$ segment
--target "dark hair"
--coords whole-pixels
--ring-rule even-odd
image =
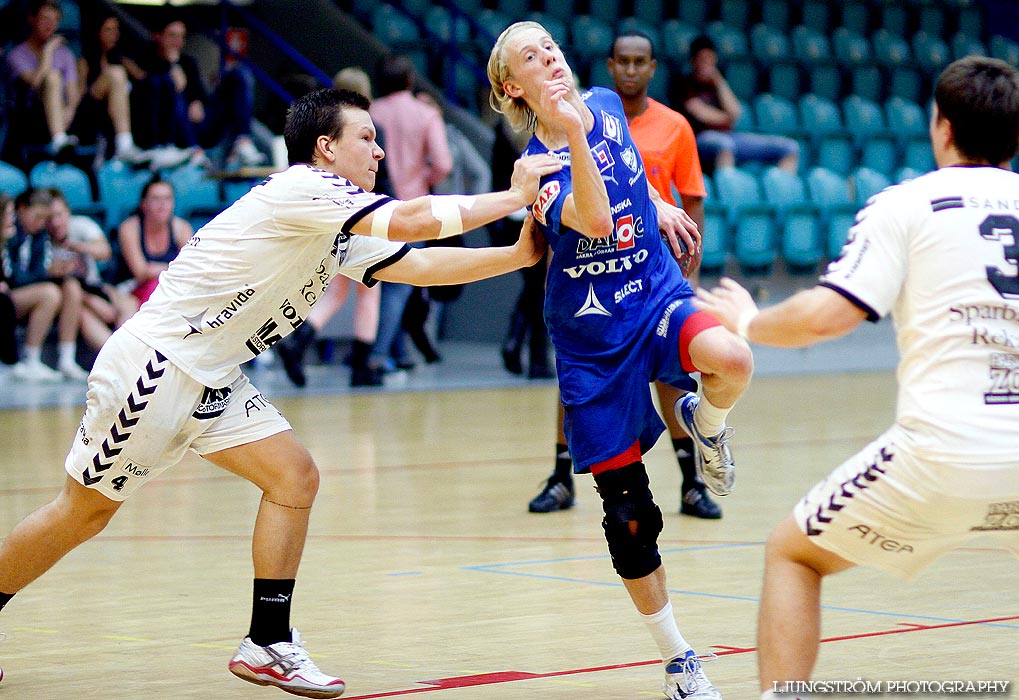
[[[56,187],[52,187],[47,190],[51,196],[52,202],[50,203],[62,202],[70,210],[70,205],[65,195],[61,189]]]
[[[650,46],[651,55],[650,58],[655,60],[655,43],[652,37],[644,31],[637,29],[630,29],[618,32],[615,36],[610,47],[609,57],[614,57],[617,43],[620,39],[636,37],[647,40]]]
[[[149,193],[152,187],[158,184],[168,184],[173,192],[174,189],[172,183],[166,179],[159,173],[157,172],[146,182],[141,191],[140,200],[143,200]]]
[[[49,206],[52,202],[52,196],[49,189],[30,187],[18,194],[14,201],[16,209],[38,205]]]
[[[941,117],[951,124],[955,147],[965,158],[997,165],[1011,160],[1019,150],[1019,71],[1001,60],[980,56],[969,56],[951,63],[940,75],[934,93],[934,99]]]
[[[717,47],[713,40],[708,35],[700,35],[691,40],[689,47],[689,55],[691,58],[701,51],[704,50],[710,50],[717,53]]]
[[[415,71],[414,65],[410,58],[402,55],[388,55],[381,59],[376,82],[377,95],[381,97],[400,91],[412,88]]]
[[[284,137],[290,165],[313,162],[317,140],[324,135],[332,139],[339,138],[343,130],[343,109],[350,108],[368,111],[370,106],[368,98],[356,92],[331,88],[322,88],[309,93],[295,100],[288,109],[284,129]]]
[[[54,10],[60,15],[63,16],[63,11],[61,6],[57,0],[34,0],[28,5],[27,14],[30,17],[35,17],[42,9],[47,8]]]

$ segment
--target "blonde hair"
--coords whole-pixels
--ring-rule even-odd
[[[334,76],[333,83],[333,88],[351,90],[371,99],[371,82],[367,73],[359,67],[348,67],[341,70]]]
[[[509,65],[504,55],[505,47],[512,35],[527,29],[537,29],[551,36],[541,24],[533,21],[521,21],[508,26],[499,36],[491,52],[487,66],[487,73],[491,85],[490,104],[493,110],[506,116],[511,127],[516,131],[526,131],[533,133],[537,125],[537,117],[522,97],[515,98],[506,94],[504,84],[510,77]]]

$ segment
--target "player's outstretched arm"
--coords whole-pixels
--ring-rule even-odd
[[[817,286],[797,293],[777,305],[759,310],[750,293],[732,279],[722,278],[719,286],[711,290],[699,288],[694,303],[696,307],[713,315],[729,330],[759,344],[788,348],[805,347],[821,341],[840,337],[847,334],[866,318],[866,313],[839,293],[827,287]]]
[[[562,169],[562,162],[547,154],[522,157],[515,163],[510,188],[504,191],[470,196],[462,195],[429,195],[406,201],[395,200],[380,207],[356,223],[351,229],[353,233],[400,241],[413,241],[430,240],[457,235],[495,221],[532,204],[537,196],[539,181],[544,176]]]
[[[478,248],[448,247],[415,248],[395,263],[374,274],[378,280],[423,286],[463,284],[493,277],[535,264],[544,256],[547,245],[545,239],[538,230],[531,217],[527,218],[522,226],[519,240],[512,246]]]

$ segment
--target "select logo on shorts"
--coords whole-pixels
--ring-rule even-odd
[[[546,216],[551,206],[559,195],[561,190],[560,184],[556,179],[545,184],[540,190],[532,209],[533,216],[541,225],[546,225]]]
[[[211,419],[216,418],[223,414],[229,404],[229,398],[232,391],[231,387],[215,388],[205,387],[202,399],[199,405],[193,413],[193,417],[197,419]]]

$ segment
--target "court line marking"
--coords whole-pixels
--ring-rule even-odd
[[[351,696],[347,700],[366,700],[487,685],[492,685],[524,680],[536,680],[659,664],[661,660],[651,660],[575,669],[569,669],[544,673],[536,673],[516,671],[503,671],[423,681],[418,682],[426,686],[393,691]],[[969,620],[931,625],[904,624],[905,626],[893,629],[838,636],[820,639],[821,643],[830,643],[888,635],[927,631],[963,626],[987,624],[1015,620],[1019,620],[1019,615],[975,620]],[[757,647],[730,647],[714,645],[716,656],[724,656],[756,652]]]

